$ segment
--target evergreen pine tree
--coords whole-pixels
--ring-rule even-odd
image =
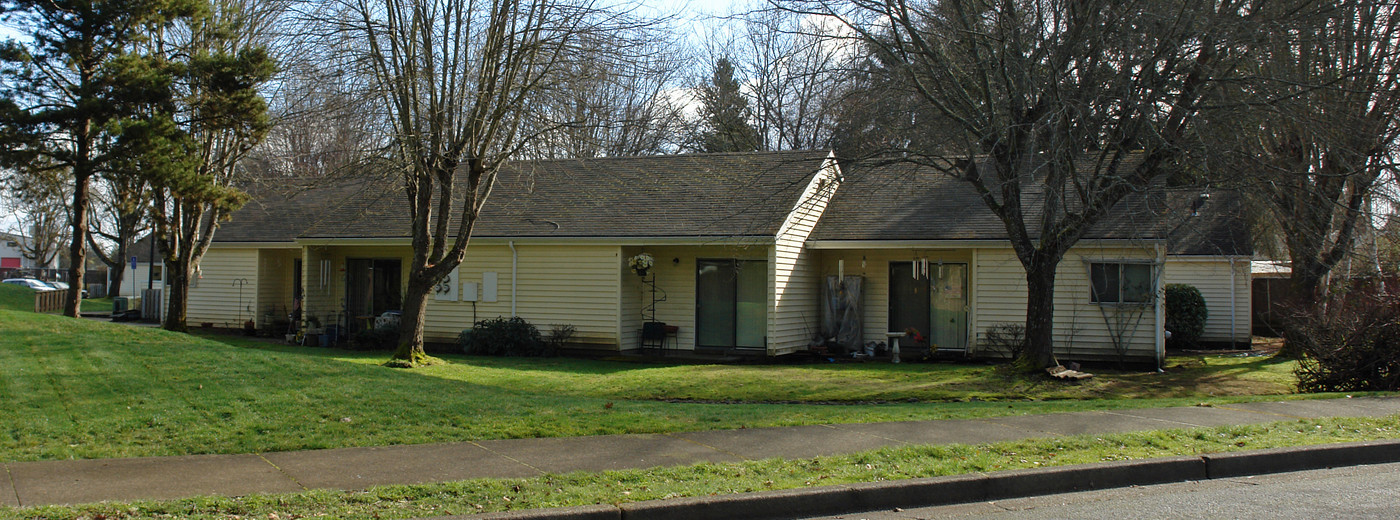
[[[728,58],[720,58],[715,65],[710,83],[699,87],[699,96],[702,103],[701,111],[704,118],[704,129],[696,138],[696,148],[703,152],[743,152],[759,150],[761,143],[758,133],[748,121],[748,104],[734,75],[734,66]]]

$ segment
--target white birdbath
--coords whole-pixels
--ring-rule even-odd
[[[900,338],[904,337],[906,334],[902,332],[887,332],[887,336],[890,341],[891,352],[892,358],[891,362],[897,364],[901,362],[900,357]]]

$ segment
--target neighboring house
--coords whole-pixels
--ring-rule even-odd
[[[859,305],[846,313],[865,332],[853,341],[882,341],[913,327],[945,351],[992,356],[982,341],[989,326],[1024,321],[1024,275],[999,222],[962,183],[908,166],[871,167],[842,172],[827,152],[763,152],[520,162],[504,168],[478,221],[466,259],[429,304],[425,332],[429,341],[448,342],[479,319],[518,315],[547,331],[551,325],[574,325],[579,345],[609,352],[637,349],[645,320],[676,326],[667,346],[684,350],[742,352],[774,356],[805,350],[822,331],[824,287],[839,289]],[[231,327],[250,316],[265,328],[303,299],[306,318],[358,328],[400,305],[411,253],[401,190],[392,180],[337,181],[335,186],[318,187],[298,181],[249,188],[253,200],[220,227],[190,292],[189,323]],[[1198,192],[1160,190],[1133,197],[1067,255],[1057,276],[1056,327],[1061,356],[1074,359],[1157,359],[1163,354],[1161,286],[1171,281],[1202,287],[1212,312],[1207,339],[1248,341],[1248,237],[1223,196],[1201,204]],[[627,269],[627,260],[645,251],[656,263],[645,279]],[[904,355],[915,358],[929,346],[905,342]],[[1231,314],[1239,320],[1233,333],[1227,323]]]
[[[163,261],[159,256],[159,250],[153,264],[151,242],[153,237],[149,234],[135,241],[128,251],[128,258],[124,259],[125,271],[119,290],[119,297],[141,297],[148,288],[159,289],[164,289]],[[135,268],[133,266],[131,257],[136,257]],[[108,284],[113,282],[109,277]],[[109,273],[115,272],[109,269]]]
[[[24,237],[19,236],[6,233],[0,233],[0,270],[8,271],[28,267],[26,263],[28,260],[23,253],[21,246],[24,242]]]
[[[47,265],[40,265],[25,253],[29,238],[23,235],[0,232],[0,270],[25,269],[54,269],[58,267],[58,256]]]

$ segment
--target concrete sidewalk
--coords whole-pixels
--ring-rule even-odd
[[[317,488],[358,489],[387,484],[407,484],[479,478],[527,477],[548,473],[626,469],[769,458],[804,458],[869,450],[885,446],[958,443],[971,444],[1031,438],[1260,423],[1302,418],[1384,416],[1400,413],[1400,397],[1248,403],[1216,406],[1067,413],[979,419],[809,426],[663,434],[505,440],[270,453],[3,463],[7,478],[0,479],[0,504],[19,506],[86,503],[107,500],[170,499],[190,496],[291,492]]]

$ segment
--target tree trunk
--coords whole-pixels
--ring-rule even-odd
[[[1321,262],[1303,261],[1296,259],[1290,262],[1292,271],[1290,276],[1290,280],[1294,293],[1294,301],[1290,302],[1301,310],[1312,310],[1323,299],[1324,291],[1324,280],[1331,266],[1324,266]]]
[[[166,330],[181,332],[187,332],[187,304],[190,280],[189,270],[179,266],[172,266],[168,261],[165,265],[165,270],[168,277],[168,304],[162,327]]]
[[[392,358],[416,365],[424,361],[427,357],[424,348],[424,325],[428,300],[435,284],[428,280],[421,269],[415,268],[410,271],[409,280],[403,302],[399,345]]]
[[[1291,261],[1292,271],[1290,278],[1293,295],[1286,308],[1297,314],[1320,318],[1325,311],[1321,304],[1324,298],[1324,281],[1328,267],[1319,262],[1296,258]],[[1296,327],[1286,325],[1283,332],[1284,342],[1276,356],[1281,358],[1292,359],[1300,358],[1304,353],[1303,347],[1306,343],[1306,339],[1297,335],[1301,333]]]
[[[1037,370],[1052,367],[1058,364],[1053,352],[1054,344],[1053,334],[1054,330],[1053,314],[1054,310],[1054,284],[1058,259],[1050,260],[1038,252],[1035,259],[1026,269],[1027,293],[1027,309],[1025,339],[1027,343],[1020,362],[1028,368]]]
[[[86,172],[77,171],[84,168],[75,167],[75,180],[72,204],[71,239],[69,250],[70,265],[68,271],[69,292],[66,298],[64,314],[70,317],[79,317],[81,304],[81,292],[84,282],[86,255],[86,246],[88,227],[89,184],[90,175]],[[84,153],[86,146],[79,142],[80,153]]]
[[[107,298],[115,298],[120,296],[120,289],[124,279],[127,269],[127,262],[121,260],[126,253],[125,248],[119,248],[117,255],[118,261],[108,265],[109,271],[109,284],[107,288]]]

